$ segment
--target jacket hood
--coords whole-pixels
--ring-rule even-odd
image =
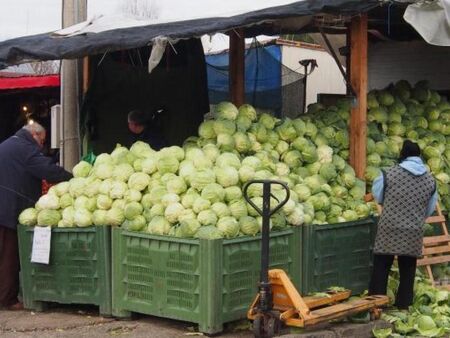
[[[398,165],[402,166],[401,167],[408,171],[412,174],[416,176],[419,176],[424,174],[428,171],[424,164],[421,158],[419,157],[413,156],[415,157],[408,157]]]

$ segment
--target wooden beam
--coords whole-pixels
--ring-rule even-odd
[[[82,85],[83,95],[85,95],[89,87],[89,74],[90,76],[89,69],[89,56],[87,56],[83,58],[83,74],[82,78],[83,82]]]
[[[229,85],[230,97],[231,101],[238,107],[245,103],[245,63],[244,59],[245,55],[245,43],[244,32],[243,28],[239,28],[234,30],[230,32],[229,64]]]
[[[351,84],[357,95],[357,100],[356,105],[351,109],[350,132],[350,163],[355,170],[357,177],[364,178],[364,174],[366,166],[367,120],[367,44],[367,14],[363,14],[352,19],[350,30],[351,51],[350,60],[350,78]]]

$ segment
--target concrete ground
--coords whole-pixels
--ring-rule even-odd
[[[82,309],[68,308],[54,308],[49,311],[42,313],[27,311],[0,311],[0,338],[40,338],[71,337],[75,338],[92,337],[98,338],[109,337],[131,337],[142,338],[153,337],[164,338],[198,336],[204,335],[196,332],[194,324],[148,316],[142,316],[126,321],[100,317],[91,309]],[[283,338],[367,338],[372,337],[371,331],[373,327],[382,328],[390,324],[378,321],[366,324],[351,324],[347,323],[322,326],[314,330],[285,329]],[[225,338],[248,338],[253,337],[248,322],[244,321],[227,325],[224,332],[217,336]]]

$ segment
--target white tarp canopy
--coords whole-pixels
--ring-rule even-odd
[[[322,13],[349,15],[365,12],[381,4],[381,0],[266,0],[262,1],[222,0],[211,0],[206,7],[203,2],[201,6],[193,2],[184,2],[177,0],[165,0],[180,7],[176,12],[172,13],[165,8],[160,15],[153,17],[133,17],[120,15],[95,17],[85,22],[55,32],[17,38],[0,42],[0,69],[9,65],[41,60],[70,59],[113,51],[144,47],[159,41],[162,45],[166,41],[175,41],[179,39],[198,38],[205,34],[213,34],[219,32],[229,32],[236,28],[245,27],[246,36],[275,35],[298,32],[310,23],[314,15]]]
[[[421,1],[408,6],[404,14],[405,21],[412,25],[428,44],[442,46],[450,46],[450,0],[437,0],[433,1]]]

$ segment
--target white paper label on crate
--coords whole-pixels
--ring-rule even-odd
[[[34,230],[33,242],[31,260],[34,263],[49,264],[50,251],[51,243],[51,227],[35,227]]]

